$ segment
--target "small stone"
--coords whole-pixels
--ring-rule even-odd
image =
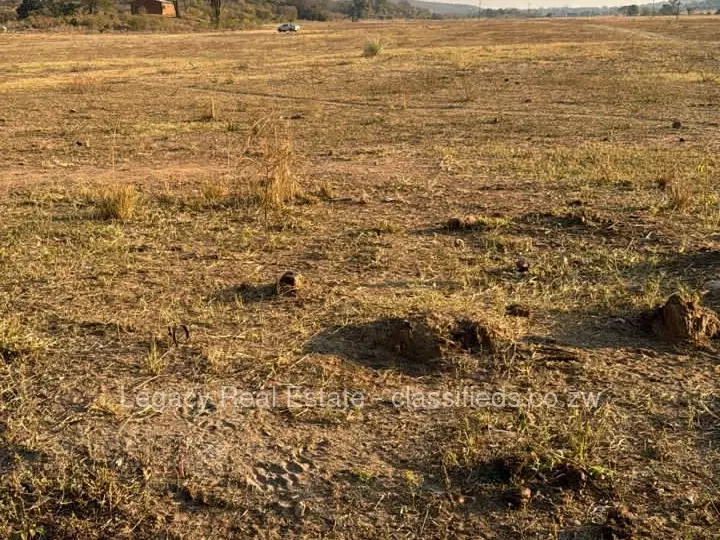
[[[682,125],[681,121],[677,120],[674,120],[672,123],[672,127],[675,129],[679,129],[683,126]]]
[[[529,262],[523,259],[519,259],[516,263],[516,268],[517,272],[522,273],[526,273],[530,270],[530,266]]]

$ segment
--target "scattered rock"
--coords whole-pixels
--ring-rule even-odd
[[[632,513],[623,505],[617,505],[608,511],[606,522],[602,529],[601,537],[609,539],[627,539],[632,537],[634,525],[637,520],[637,516]]]
[[[473,468],[472,473],[473,477],[484,483],[501,484],[507,484],[518,481],[525,476],[525,473],[530,457],[519,454],[512,453],[506,455],[498,456],[486,461],[482,462]],[[468,477],[467,471],[462,471],[462,476]]]
[[[678,142],[685,142],[685,138],[681,137],[679,139],[678,137]]]
[[[503,494],[504,500],[513,508],[517,509],[525,507],[530,501],[532,497],[532,491],[527,486],[521,486],[519,487],[510,489]]]
[[[508,316],[518,317],[522,317],[526,318],[530,317],[531,313],[530,309],[520,304],[511,304],[506,307],[505,314]]]
[[[678,120],[674,120],[672,123],[672,128],[675,129],[680,129],[682,126],[682,122]]]
[[[564,463],[554,468],[552,472],[551,484],[557,487],[575,490],[580,490],[586,485],[588,476],[585,470],[575,465],[568,463]]]
[[[694,300],[687,299],[676,293],[669,297],[665,305],[654,310],[645,316],[650,322],[650,329],[658,338],[673,341],[703,342],[715,337],[720,330],[720,320],[713,310],[699,306]]]
[[[296,296],[299,290],[302,286],[302,279],[300,275],[293,271],[287,271],[278,279],[277,286],[277,294],[281,296]]]
[[[520,259],[516,261],[516,268],[517,272],[521,273],[525,273],[529,272],[530,268],[530,266],[529,262],[524,259]]]

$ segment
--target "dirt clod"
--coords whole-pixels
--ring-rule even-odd
[[[530,263],[524,259],[520,259],[516,261],[516,268],[517,272],[521,273],[525,273],[529,272],[530,268]]]
[[[293,271],[287,271],[278,279],[277,288],[278,295],[285,296],[296,296],[302,285],[302,279],[300,275]]]
[[[632,537],[634,525],[637,520],[637,516],[630,512],[626,506],[622,505],[618,505],[609,509],[606,522],[603,528],[603,538],[614,539],[627,539]]]
[[[475,321],[467,319],[457,320],[457,324],[450,334],[450,339],[457,344],[463,349],[470,352],[480,352],[484,350],[492,352],[495,348],[495,338],[492,329]]]
[[[587,482],[588,476],[584,469],[568,463],[564,463],[554,468],[552,472],[552,485],[557,487],[575,490],[579,490],[583,488]]]
[[[530,501],[532,497],[532,491],[527,486],[522,486],[513,488],[505,492],[503,496],[504,500],[513,508],[517,509],[525,507]]]
[[[527,307],[521,304],[511,304],[506,307],[505,312],[507,316],[528,318],[531,314],[531,310]]]
[[[720,320],[715,312],[707,308],[702,307],[695,301],[684,297],[676,293],[671,296],[663,306],[658,308],[649,314],[651,330],[658,338],[671,341],[681,341],[702,342],[711,339],[717,335],[720,330]]]
[[[680,129],[682,126],[682,122],[678,120],[674,120],[672,123],[673,130],[674,129]]]

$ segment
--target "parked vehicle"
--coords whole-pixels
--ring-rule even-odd
[[[278,27],[278,31],[281,32],[297,32],[300,28],[300,26],[296,24],[292,23],[283,23]]]

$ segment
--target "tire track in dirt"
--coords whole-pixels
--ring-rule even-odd
[[[610,25],[595,24],[590,26],[602,30],[607,30],[651,40],[673,42],[677,43],[688,42],[689,40],[668,35],[634,29],[628,28],[623,28]]]
[[[669,118],[645,117],[634,114],[605,114],[574,112],[550,111],[537,111],[500,110],[496,107],[490,108],[475,107],[471,108],[460,105],[406,105],[403,110],[434,112],[439,111],[453,111],[487,115],[496,115],[520,117],[563,118],[574,118],[587,120],[628,121],[635,121],[640,123],[653,122],[661,123],[667,122]],[[183,86],[176,89],[196,92],[211,92],[269,99],[279,101],[302,103],[313,103],[331,106],[364,109],[371,109],[384,112],[401,111],[399,107],[388,104],[365,102],[364,101],[317,98],[305,96],[293,96],[275,93],[246,90],[232,90],[221,88],[210,88],[194,86]],[[162,85],[143,82],[144,86],[167,89],[168,88]]]

